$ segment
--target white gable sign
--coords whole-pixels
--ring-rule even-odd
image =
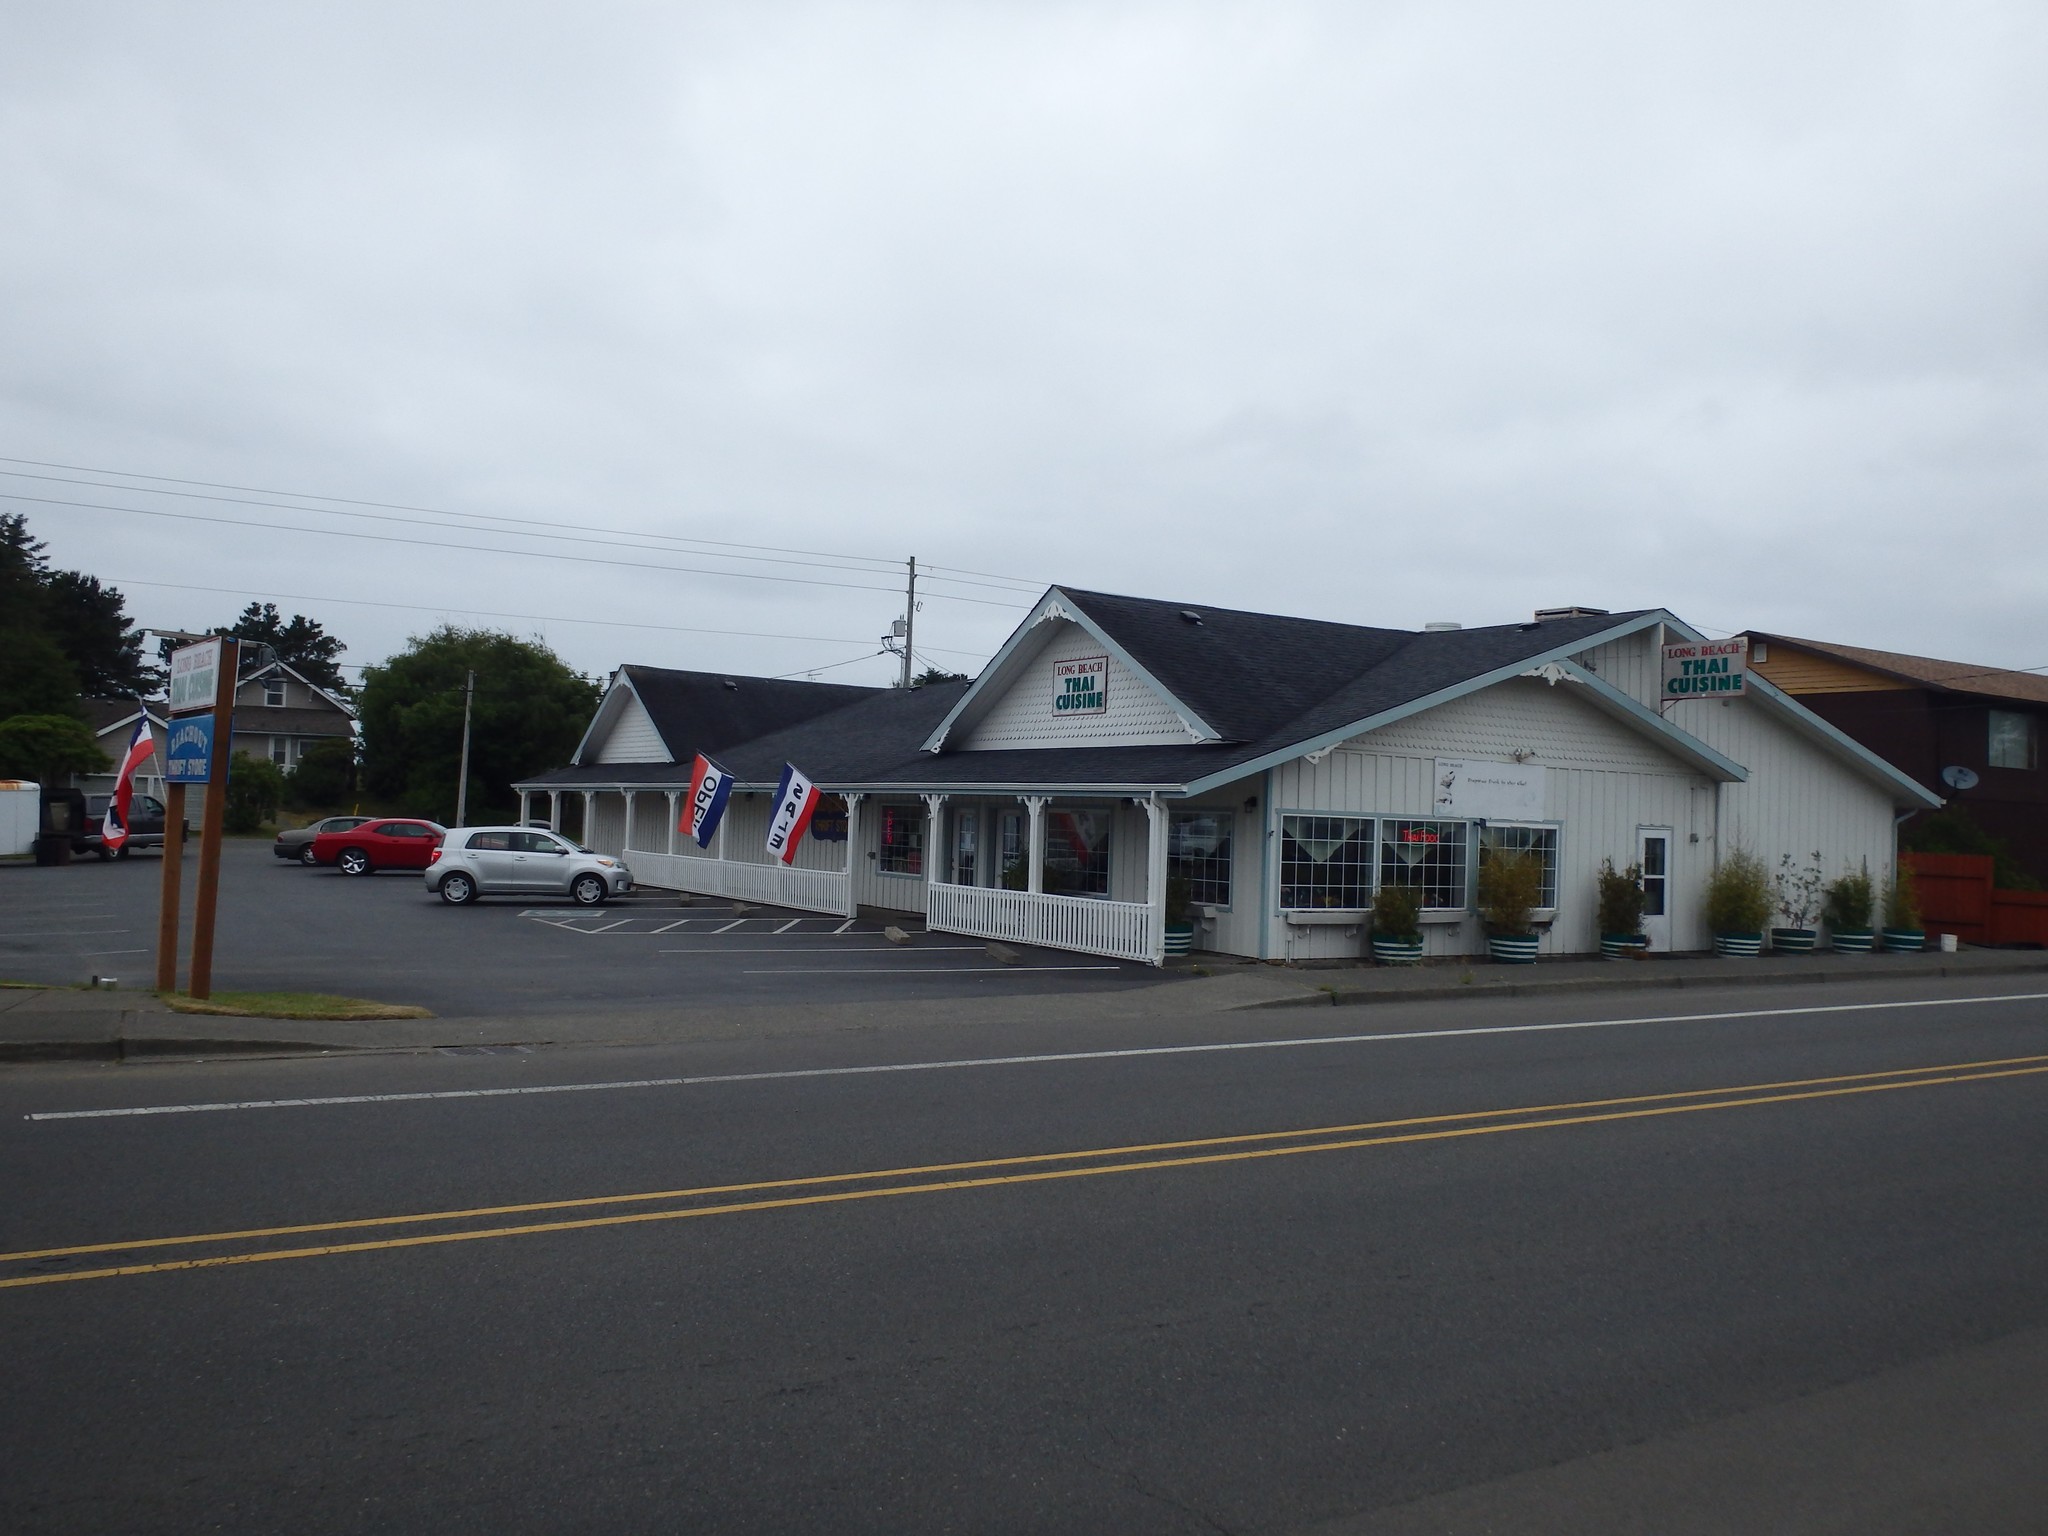
[[[1662,696],[1666,701],[1701,696],[1732,697],[1746,695],[1748,637],[1740,636],[1725,640],[1666,644],[1662,649]]]
[[[1525,821],[1543,818],[1547,770],[1536,764],[1441,758],[1435,760],[1435,810],[1438,815],[1486,821]]]
[[[1107,681],[1108,656],[1093,656],[1053,662],[1054,686],[1053,708],[1056,714],[1105,714],[1108,709]]]

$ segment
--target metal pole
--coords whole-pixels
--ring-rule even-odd
[[[239,643],[231,638],[222,640],[214,710],[214,742],[210,775],[206,787],[195,898],[192,950],[187,993],[196,1000],[210,999],[212,963],[222,838],[232,749],[232,723],[239,668]]]
[[[471,710],[475,678],[474,670],[467,672],[457,803],[455,825],[459,827],[466,825],[466,797],[471,735]]]
[[[914,628],[916,605],[916,565],[914,556],[908,559],[908,581],[906,607],[906,624],[900,686],[907,690],[912,685],[913,669]]]

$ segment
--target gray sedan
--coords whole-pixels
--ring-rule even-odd
[[[376,818],[349,815],[329,817],[303,827],[279,831],[273,845],[273,852],[276,857],[311,865],[315,864],[312,849],[313,839],[324,832],[349,830]]]
[[[425,873],[426,889],[451,905],[463,905],[489,894],[565,895],[580,905],[595,905],[631,889],[632,878],[622,861],[576,845],[552,832],[508,826],[450,829]]]

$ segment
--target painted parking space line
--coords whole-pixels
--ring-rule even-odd
[[[2048,992],[1791,1007],[1520,1024],[1459,1026],[1377,1033],[1280,1037],[1153,1046],[1107,1047],[1094,1050],[778,1069],[651,1078],[458,1089],[418,1090],[364,1094],[28,1112],[21,1118],[31,1122],[84,1120],[296,1108],[311,1108],[696,1087],[893,1074],[1001,1069],[1273,1050],[1312,1050],[1352,1046],[1376,1049],[1421,1041],[1810,1016],[2048,1002]]]
[[[133,949],[123,949],[77,952],[80,957],[106,956],[149,953],[147,948],[135,948]]]
[[[62,938],[124,934],[132,931],[125,928],[94,930],[78,929],[43,931],[12,931],[5,936],[10,940],[33,938]]]
[[[803,919],[793,919],[775,930],[776,935],[786,933],[799,926]]]
[[[811,949],[786,944],[745,948],[724,946],[691,948],[665,948],[658,950],[659,954],[688,955],[777,954],[787,955],[818,954],[835,956],[852,953],[927,954],[958,952],[986,953],[986,946],[981,944],[921,946],[913,950],[887,944],[867,946],[843,945],[822,945]],[[795,935],[799,938],[806,937],[830,938],[834,935]],[[865,938],[873,935],[853,934],[847,938]]]
[[[652,930],[655,935],[665,934],[677,929],[686,927],[693,919],[685,918]]]
[[[857,919],[849,919],[837,928],[832,931],[836,934],[842,934],[847,932],[854,927]]]
[[[634,919],[627,918],[617,920],[599,928],[583,930],[592,933],[604,933],[623,926]]]
[[[743,918],[734,920],[715,930],[714,933],[722,934],[743,926],[748,920]]]
[[[785,967],[750,969],[743,974],[798,974],[899,975],[1014,974],[1057,972],[1121,972],[1125,967],[1115,964],[1096,965],[1064,965],[1042,966],[1022,965],[979,967],[941,966],[870,966],[819,968]]]

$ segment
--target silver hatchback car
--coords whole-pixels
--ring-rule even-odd
[[[631,874],[620,860],[582,848],[553,832],[510,826],[451,828],[425,871],[426,888],[451,906],[471,903],[481,895],[509,894],[567,896],[579,905],[592,906],[632,889]]]

